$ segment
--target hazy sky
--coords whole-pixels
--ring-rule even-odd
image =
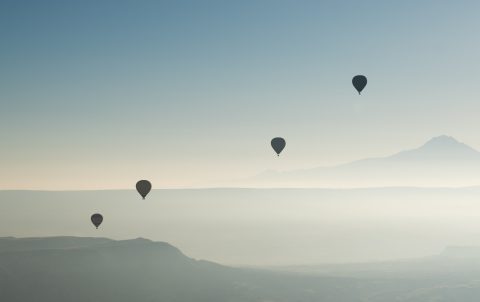
[[[33,1],[3,0],[0,4],[0,189],[74,189],[131,188],[138,179],[148,178],[158,187],[187,186],[247,176],[269,169],[292,169],[334,164],[371,156],[381,156],[418,146],[434,135],[448,134],[480,150],[480,88],[480,41],[478,37],[480,1],[225,1]],[[288,145],[280,158],[276,158],[268,143],[273,136],[284,136]],[[351,77],[363,73],[370,81],[361,97],[351,87]]]

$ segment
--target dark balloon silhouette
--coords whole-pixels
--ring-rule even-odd
[[[285,148],[286,144],[286,143],[284,139],[280,137],[276,137],[271,140],[271,145],[274,150],[277,153],[278,157],[284,148]]]
[[[101,224],[103,220],[103,216],[100,214],[96,213],[91,216],[91,220],[95,227],[98,229],[98,228]]]
[[[147,180],[141,180],[137,182],[136,187],[137,190],[140,195],[141,195],[144,200],[150,191],[152,187],[151,183]]]
[[[353,85],[358,92],[360,95],[361,93],[361,92],[365,87],[367,84],[367,79],[365,76],[361,75],[357,75],[353,77],[352,82]]]

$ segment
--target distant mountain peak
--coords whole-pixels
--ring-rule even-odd
[[[438,147],[455,146],[459,146],[466,147],[470,149],[472,149],[472,148],[463,143],[460,142],[451,136],[443,135],[439,135],[441,136],[434,137],[427,141],[422,147]]]
[[[420,187],[457,186],[472,186],[480,184],[480,152],[449,135],[442,135],[431,138],[416,148],[404,150],[389,156],[363,159],[335,166],[276,172],[266,172],[258,176],[255,180],[260,186],[267,187],[285,186],[292,187],[323,187],[340,188],[353,187],[416,186]]]
[[[401,152],[387,158],[393,159],[406,160],[418,160],[422,161],[437,160],[461,160],[459,161],[468,160],[480,160],[480,152],[450,136],[444,135],[434,137],[429,140],[418,148]]]

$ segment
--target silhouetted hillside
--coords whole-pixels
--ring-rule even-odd
[[[229,268],[212,263],[190,259],[169,244],[140,239],[121,241],[115,241],[103,239],[67,237],[63,238],[25,239],[4,238],[0,240],[3,249],[0,253],[0,301],[23,301],[52,302],[59,301],[102,301],[107,302],[130,301],[203,301],[207,302],[224,301],[291,301],[296,297],[309,301],[322,298],[326,301],[349,301],[345,298],[330,300],[328,296],[343,297],[342,293],[335,293],[335,279],[324,278],[321,283],[315,278],[308,278],[299,283],[297,278],[286,275]],[[340,283],[354,291],[354,282],[346,279]],[[311,287],[316,289],[311,292],[305,290]],[[313,287],[312,280],[319,283]],[[47,248],[49,243],[54,243],[51,248]]]
[[[90,238],[58,237],[29,239],[0,238],[0,301],[17,302],[33,301],[38,302],[82,301],[125,302],[137,301],[214,302],[263,302],[267,301],[288,302],[294,301],[301,302],[323,301],[328,302],[383,302],[387,301],[410,302],[442,301],[475,302],[480,296],[480,284],[476,281],[480,276],[479,261],[470,262],[470,270],[466,259],[452,261],[444,255],[414,260],[366,264],[352,264],[311,267],[304,273],[300,267],[295,273],[261,270],[231,268],[208,262],[190,259],[170,244],[141,239],[118,241]],[[329,278],[328,274],[338,276]]]

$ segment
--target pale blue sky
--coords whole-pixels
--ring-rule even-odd
[[[244,177],[269,169],[293,169],[335,164],[365,157],[385,155],[419,145],[432,136],[448,134],[480,150],[480,88],[480,42],[478,36],[480,3],[476,1],[142,1],[4,1],[0,1],[0,140],[0,188],[65,189],[131,188],[139,178],[150,178],[156,187],[188,186]],[[363,73],[370,80],[362,96],[358,96],[351,85],[351,77]],[[287,147],[279,159],[270,148],[269,140],[282,135],[287,141]]]

